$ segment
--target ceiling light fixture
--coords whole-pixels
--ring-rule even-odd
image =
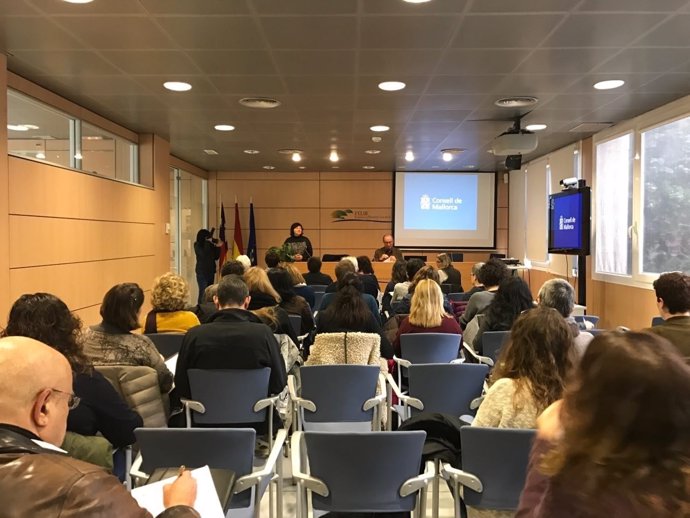
[[[532,106],[538,102],[538,98],[531,96],[512,96],[514,97],[509,97],[497,99],[494,103],[496,106],[510,108],[523,107]]]
[[[219,154],[216,150],[210,149],[205,149],[202,151],[208,155],[214,156]]]
[[[267,165],[263,166],[263,169],[268,170],[274,170],[275,168],[275,167],[270,165]]]
[[[529,124],[524,128],[528,131],[541,131],[547,128],[547,124],[537,123],[535,124]]]
[[[375,166],[370,165],[366,165],[362,167],[364,168],[362,169],[370,170],[375,169]]]
[[[382,151],[375,149],[370,149],[365,151],[366,154],[374,155],[382,153],[380,152]]]
[[[458,148],[447,148],[441,150],[442,154],[442,159],[447,162],[451,161],[452,160],[458,155],[465,151],[464,149]]]
[[[414,161],[415,157],[413,152],[412,150],[408,150],[405,154],[405,159],[407,162],[411,162]]]
[[[385,125],[375,125],[370,127],[370,130],[374,132],[385,132],[390,130],[390,127]]]
[[[444,151],[442,153],[442,159],[447,162],[451,161],[453,159],[453,155],[450,152]]]
[[[26,125],[20,124],[7,124],[7,129],[13,131],[28,131],[29,129]]]
[[[235,130],[235,126],[234,126],[227,124],[218,124],[214,126],[214,129],[218,131],[233,131]]]
[[[425,3],[430,1],[432,0],[403,0],[407,3],[417,4],[421,3]]]
[[[243,150],[244,153],[252,155],[259,154],[260,152],[259,150],[251,149],[247,149]]]
[[[618,88],[624,85],[626,81],[620,80],[604,80],[594,84],[593,87],[598,90],[606,90]]]
[[[74,156],[75,159],[77,160],[81,160],[83,159],[83,155],[79,152],[77,152]]]
[[[168,81],[163,84],[164,88],[165,88],[171,91],[180,92],[188,91],[192,89],[192,85],[188,83],[184,82],[174,81]]]
[[[376,143],[380,143],[382,141],[382,137],[378,136],[372,136],[371,138],[372,142]]]
[[[298,152],[296,151],[292,154],[291,158],[293,162],[300,162],[302,159],[301,154]]]
[[[36,158],[39,159],[45,159],[46,157],[45,153],[41,152],[37,152],[39,153],[36,153]]]
[[[337,151],[338,150],[332,149],[329,156],[329,160],[332,162],[338,162],[339,158]]]
[[[247,98],[243,98],[238,101],[241,105],[249,108],[262,109],[268,109],[275,108],[281,105],[281,102],[277,100],[272,98],[262,97],[249,97]]]
[[[403,89],[407,86],[404,82],[396,81],[386,81],[378,84],[378,88],[385,91],[398,91]]]
[[[75,4],[85,4],[93,2],[93,0],[64,0],[65,2]]]

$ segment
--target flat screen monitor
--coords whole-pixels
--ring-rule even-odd
[[[494,172],[428,172],[395,172],[394,221],[395,246],[410,249],[495,248],[496,176]]]
[[[590,255],[591,190],[588,186],[581,188],[568,190],[549,196],[549,214],[548,218],[549,224],[548,252],[552,254]]]

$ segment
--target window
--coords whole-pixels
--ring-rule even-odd
[[[18,92],[10,90],[8,94],[8,152],[13,155],[43,161],[56,165],[90,172],[102,176],[133,183],[140,183],[138,164],[138,144],[66,114]]]
[[[596,227],[595,250],[595,271],[599,273],[619,275],[631,275],[632,268],[631,240],[629,236],[629,229],[632,224],[632,156],[632,132],[595,145],[596,152],[595,215]]]
[[[642,215],[640,227],[640,250],[641,272],[657,274],[668,271],[690,270],[690,116],[641,132],[641,177]]]

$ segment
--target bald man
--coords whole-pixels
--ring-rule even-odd
[[[33,339],[22,337],[0,338],[0,452],[0,499],[2,507],[0,514],[3,518],[69,518],[84,517],[113,518],[118,517],[151,518],[150,514],[139,506],[117,479],[101,468],[72,458],[56,446],[62,444],[66,430],[67,414],[80,403],[72,392],[72,371],[66,358],[55,350]],[[165,487],[163,497],[166,509],[158,518],[198,518],[199,514],[190,506],[196,498],[196,483],[186,471],[172,484]]]
[[[402,253],[398,248],[394,246],[394,238],[392,234],[386,234],[382,236],[383,246],[375,250],[373,260],[377,262],[387,262],[402,261],[403,257]]]

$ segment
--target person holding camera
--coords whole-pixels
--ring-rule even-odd
[[[214,283],[214,279],[216,270],[216,262],[220,255],[220,249],[221,245],[218,239],[214,239],[212,231],[203,228],[198,231],[194,247],[196,258],[196,264],[195,271],[199,288],[198,293],[198,305],[203,301],[203,295],[206,288]]]

